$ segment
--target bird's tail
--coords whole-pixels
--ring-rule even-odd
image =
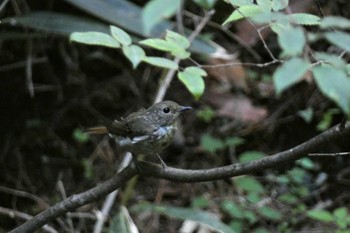
[[[98,126],[94,127],[88,128],[84,130],[84,133],[86,133],[90,135],[103,134],[107,134],[109,133],[108,129],[104,126]]]

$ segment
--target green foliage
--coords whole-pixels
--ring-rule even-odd
[[[291,58],[293,59],[287,61],[281,66],[277,69],[273,76],[274,86],[275,84],[276,90],[276,94],[279,95],[286,89],[296,83],[299,82],[308,69],[309,68],[309,64],[304,60],[300,58]]]
[[[81,129],[75,129],[73,132],[73,139],[78,142],[80,143],[84,143],[88,142],[90,138],[88,134],[84,133]]]
[[[151,29],[157,24],[161,22],[165,19],[170,17],[173,16],[180,7],[181,3],[181,0],[151,0],[146,4],[142,12],[142,21],[144,28],[146,34],[150,34]]]
[[[147,63],[152,65],[164,68],[172,69],[176,69],[178,68],[178,64],[168,59],[159,57],[144,57],[142,60]]]
[[[132,220],[126,207],[125,206],[121,206],[118,213],[114,216],[111,222],[110,226],[108,230],[108,233],[129,233],[136,232],[132,230],[135,226]]]
[[[316,128],[320,131],[323,131],[327,129],[331,126],[333,120],[333,116],[336,114],[339,114],[339,110],[337,109],[328,109],[323,115],[322,119],[318,124]]]
[[[309,108],[299,111],[298,112],[297,114],[307,123],[310,123],[312,121],[313,117],[313,109],[311,107],[307,107]]]
[[[212,136],[209,134],[203,134],[201,137],[200,142],[200,146],[206,151],[213,153],[231,146],[237,146],[243,144],[243,139],[236,137],[229,137],[222,139],[216,138]]]
[[[242,163],[248,162],[260,159],[266,156],[265,155],[265,154],[261,152],[257,151],[247,151],[245,152],[240,155],[239,156],[239,162]]]
[[[211,213],[204,211],[196,209],[188,208],[175,207],[171,206],[159,205],[148,203],[142,203],[134,206],[130,209],[134,212],[141,213],[139,212],[149,211],[156,212],[162,214],[179,219],[184,220],[191,220],[207,226],[211,229],[216,231],[228,233],[234,233],[234,231],[227,225],[220,221],[218,217]]]
[[[205,107],[196,111],[196,114],[198,118],[207,123],[210,123],[213,119],[215,116],[215,112],[211,107],[207,106],[205,106]]]
[[[278,42],[283,51],[281,56],[284,57],[294,57],[298,55],[301,55],[306,42],[303,30],[299,27],[283,27],[283,29],[279,30],[278,35]]]
[[[204,92],[205,84],[203,79],[204,78],[202,77],[207,75],[205,71],[202,69],[197,67],[191,66],[193,67],[186,67],[184,71],[178,72],[178,77],[179,79],[187,88],[197,100],[201,97]]]
[[[213,7],[217,1],[218,0],[193,0],[193,2],[194,2],[198,5],[205,9],[205,10],[209,10],[213,8]]]
[[[102,46],[114,48],[119,48],[120,46],[119,42],[117,41],[111,36],[105,33],[97,32],[75,32],[71,34],[70,39],[72,41],[90,45]]]
[[[312,69],[312,72],[315,78],[317,84],[323,94],[327,96],[338,104],[341,109],[350,117],[350,80],[346,73],[342,70],[337,69],[330,65],[325,64],[323,65],[317,66]]]

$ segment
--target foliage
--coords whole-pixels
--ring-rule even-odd
[[[332,16],[321,19],[315,15],[303,13],[287,14],[280,12],[288,6],[288,1],[271,0],[261,0],[254,4],[250,1],[237,1],[231,0],[230,3],[237,7],[229,17],[224,21],[223,25],[239,20],[243,18],[247,18],[257,24],[265,24],[273,30],[277,35],[278,42],[282,51],[280,58],[290,58],[282,62],[283,64],[277,68],[273,75],[276,89],[276,94],[278,95],[295,84],[303,80],[307,72],[311,70],[318,87],[324,95],[333,100],[342,110],[346,114],[350,117],[350,82],[347,62],[343,59],[341,55],[337,56],[331,53],[320,52],[321,56],[313,57],[317,59],[312,65],[309,61],[313,59],[310,55],[301,57],[305,52],[305,47],[310,43],[316,41],[311,40],[313,33],[306,30],[300,25],[315,26],[327,31],[321,31],[316,40],[323,38],[332,44],[345,52],[350,52],[350,34],[342,31],[331,31],[336,27],[340,30],[349,28],[350,22],[348,19]]]

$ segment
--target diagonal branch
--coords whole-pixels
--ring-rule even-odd
[[[251,173],[269,168],[274,168],[283,164],[286,164],[298,159],[314,151],[323,144],[333,141],[345,135],[350,132],[350,121],[344,124],[346,125],[339,124],[311,139],[295,147],[279,153],[266,157],[262,159],[246,163],[240,163],[216,168],[201,170],[188,170],[166,167],[164,170],[162,166],[146,162],[141,162],[143,176],[149,176],[166,179],[174,181],[189,182],[199,182],[215,180]],[[74,195],[37,215],[12,231],[12,233],[33,232],[48,222],[65,213],[106,195],[116,189],[119,188],[135,175],[137,175],[137,171],[133,166],[129,166],[121,172],[115,175],[110,179],[106,181],[102,184],[80,194]]]

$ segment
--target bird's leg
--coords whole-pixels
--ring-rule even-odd
[[[137,170],[138,170],[141,175],[143,174],[140,163],[139,162],[136,157],[137,156],[132,155],[133,162]]]
[[[167,167],[167,165],[166,164],[158,154],[156,154],[160,161],[162,165],[163,169],[163,171],[165,171],[165,167]]]

